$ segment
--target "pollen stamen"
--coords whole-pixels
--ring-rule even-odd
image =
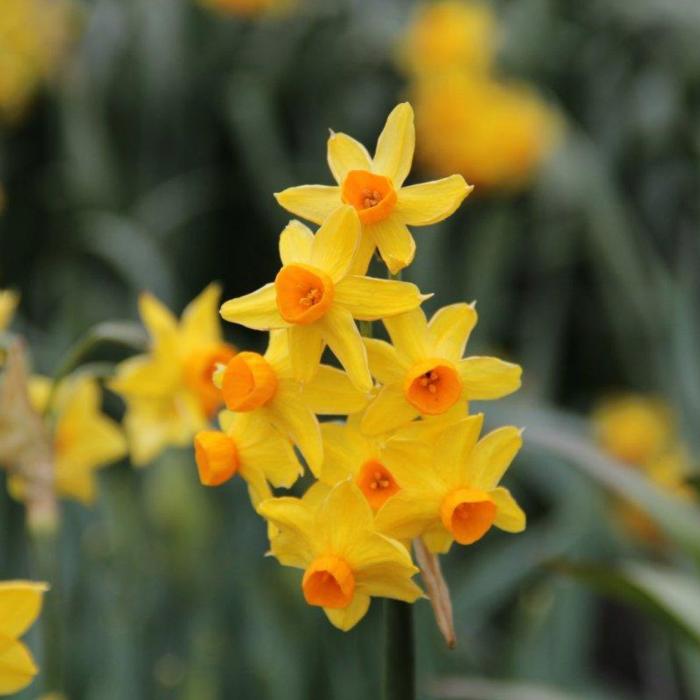
[[[301,306],[309,307],[313,306],[319,302],[322,296],[322,291],[315,287],[308,290],[306,294],[302,297],[299,302]]]

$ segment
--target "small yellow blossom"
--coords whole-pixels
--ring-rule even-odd
[[[15,694],[30,684],[39,671],[30,652],[24,644],[18,640],[34,622],[41,611],[43,594],[48,590],[47,584],[24,581],[0,581],[0,695]]]
[[[376,516],[376,526],[379,531],[402,540],[423,536],[429,548],[436,552],[446,552],[454,540],[461,544],[471,544],[482,538],[493,525],[507,532],[521,532],[525,527],[525,515],[507,489],[498,485],[522,444],[521,431],[513,427],[506,427],[495,430],[479,440],[484,415],[479,414],[464,419],[444,431],[435,443],[431,459],[420,469],[395,465],[395,475],[402,485],[401,490],[386,501]]]
[[[86,375],[78,375],[63,380],[57,388],[49,417],[52,448],[54,485],[58,495],[89,505],[94,502],[96,495],[95,471],[127,456],[126,440],[118,424],[103,414],[101,408],[101,391],[97,380]],[[51,393],[52,381],[46,377],[34,376],[29,382],[30,399],[35,410],[39,413],[45,412]],[[21,475],[12,474],[9,481],[10,492],[18,499],[23,499],[24,486]]]
[[[151,348],[149,354],[128,359],[119,366],[115,377],[108,386],[127,401],[125,424],[132,460],[137,465],[144,465],[151,461],[169,445],[185,446],[199,429],[203,429],[221,406],[221,395],[211,378],[218,364],[227,362],[235,353],[234,349],[223,341],[217,311],[221,292],[218,285],[210,285],[186,308],[179,323],[172,313],[148,292],[141,295],[139,305],[141,316],[151,338]]]
[[[239,352],[215,376],[228,409],[235,412],[245,412],[254,420],[273,426],[298,446],[314,474],[318,475],[323,457],[323,445],[318,421],[315,414],[347,415],[361,410],[367,404],[367,396],[357,390],[344,372],[326,365],[320,365],[312,380],[304,385],[293,377],[287,331],[271,331],[268,349],[264,355],[252,352]]]
[[[596,435],[602,449],[619,461],[633,465],[642,465],[657,458],[670,444],[674,435],[674,429],[671,412],[666,404],[660,399],[632,394],[627,394],[603,400],[593,413],[593,421]]]
[[[328,163],[338,186],[309,185],[289,188],[275,195],[279,203],[287,210],[319,225],[342,203],[355,207],[362,225],[361,241],[353,269],[360,274],[365,274],[373,252],[377,249],[390,271],[396,273],[411,263],[415,254],[415,242],[407,226],[424,226],[442,221],[453,213],[472,189],[459,174],[436,181],[404,187],[403,183],[409,174],[413,159],[415,141],[414,114],[410,103],[398,104],[388,117],[372,159],[362,144],[344,133],[332,133],[328,141]]]
[[[495,18],[489,7],[481,2],[469,2],[458,0],[445,0],[421,6],[401,41],[399,49],[399,60],[402,67],[412,74],[423,75],[457,67],[484,74],[490,70],[494,59],[496,32]]]
[[[354,320],[375,320],[398,314],[417,307],[425,298],[414,284],[351,274],[351,268],[358,245],[360,233],[359,219],[352,207],[342,206],[334,209],[315,235],[299,221],[292,221],[281,234],[279,246],[283,266],[273,282],[252,293],[226,302],[221,309],[223,319],[259,330],[287,328],[289,351],[294,374],[300,381],[307,382],[312,379],[318,368],[324,347],[328,345],[360,391],[368,392],[372,385],[365,348]]]
[[[421,591],[411,579],[418,570],[413,564],[407,550],[400,543],[377,532],[374,528],[373,513],[361,491],[349,480],[336,485],[317,506],[302,499],[288,497],[266,500],[259,506],[259,512],[278,529],[271,541],[271,553],[284,565],[303,569],[302,591],[308,605],[322,607],[331,623],[342,630],[349,630],[367,613],[371,597],[378,596],[413,602],[421,596]]]
[[[0,12],[0,121],[14,122],[22,116],[39,87],[53,76],[65,57],[74,32],[75,5],[67,0],[3,0]]]
[[[201,484],[208,486],[219,486],[239,474],[248,485],[251,501],[254,506],[272,495],[268,482],[277,487],[291,487],[301,474],[301,466],[289,441],[270,426],[248,414],[236,414],[223,410],[219,416],[222,431],[210,430],[200,431],[195,437],[195,455]]]
[[[500,398],[517,390],[520,385],[521,370],[519,366],[491,357],[463,357],[467,341],[477,321],[477,313],[472,305],[461,303],[444,307],[437,312],[428,323],[424,312],[420,309],[383,320],[394,345],[378,339],[365,339],[371,372],[382,383],[382,388],[366,410],[361,425],[363,432],[370,434],[383,433],[401,426],[419,416],[437,416],[447,414],[450,410],[471,400]]]
[[[1,332],[7,329],[12,321],[19,301],[19,294],[10,290],[0,290],[0,332]]]

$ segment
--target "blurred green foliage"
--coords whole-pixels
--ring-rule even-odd
[[[614,387],[660,392],[675,406],[695,455],[700,447],[700,171],[700,8],[694,0],[504,0],[492,3],[504,33],[500,62],[502,74],[534,82],[562,110],[568,130],[562,147],[524,192],[475,193],[448,223],[416,233],[420,254],[406,275],[443,303],[477,298],[480,318],[472,349],[500,348],[526,368],[522,397],[492,420],[536,423],[535,438],[510,475],[510,484],[531,518],[527,532],[518,537],[496,534],[447,558],[445,571],[453,592],[459,647],[448,653],[438,635],[427,603],[417,604],[419,683],[427,697],[691,700],[700,696],[699,652],[670,626],[656,626],[634,609],[604,602],[585,586],[546,563],[563,558],[604,563],[643,558],[698,578],[698,533],[687,530],[699,518],[694,508],[660,551],[650,552],[619,530],[612,518],[608,489],[645,496],[610,464],[587,460],[586,425],[559,425],[566,411],[587,412],[595,398]],[[329,181],[324,152],[328,127],[343,130],[370,144],[405,87],[393,64],[392,47],[412,8],[408,2],[347,0],[309,4],[286,18],[256,22],[218,16],[187,0],[94,0],[83,7],[83,33],[73,59],[20,126],[0,132],[0,175],[9,203],[0,223],[0,284],[22,290],[19,329],[28,337],[37,370],[55,373],[72,344],[94,324],[109,319],[133,319],[137,292],[148,288],[178,310],[213,278],[223,281],[227,299],[267,282],[277,267],[276,237],[287,219],[271,194],[293,184]],[[381,653],[378,605],[354,632],[342,635],[300,600],[298,575],[265,558],[265,526],[253,515],[240,482],[212,491],[199,487],[190,452],[172,452],[144,472],[121,465],[103,472],[101,500],[93,511],[67,503],[59,548],[60,575],[50,595],[62,620],[61,657],[66,696],[71,700],[264,698],[353,700],[378,697]],[[23,510],[0,489],[0,578],[37,576],[36,559],[24,531]],[[262,339],[238,328],[226,330],[237,345],[258,345]],[[656,579],[648,596],[663,608],[666,588]],[[435,681],[445,675],[463,679],[462,694]],[[41,680],[19,697],[38,698]],[[118,416],[122,406],[110,395],[106,406]],[[122,357],[105,350],[96,359]],[[38,649],[39,629],[28,639]]]

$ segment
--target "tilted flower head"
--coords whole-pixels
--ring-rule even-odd
[[[397,463],[402,472],[411,464],[411,468],[420,469],[428,458],[428,441],[412,439],[411,435],[402,435],[400,431],[389,437],[371,438],[361,433],[355,420],[351,420],[344,424],[332,422],[322,424],[321,429],[324,442],[324,462],[320,477],[321,482],[332,486],[351,477],[367,500],[371,508],[376,512],[392,496],[400,491],[402,485],[395,475]]]
[[[508,532],[521,532],[525,527],[525,515],[507,490],[498,484],[522,444],[521,431],[513,427],[506,427],[495,430],[479,440],[484,415],[479,414],[464,419],[444,431],[435,444],[431,460],[421,469],[409,468],[397,470],[396,477],[402,484],[402,490],[388,500],[376,516],[376,529],[400,540],[423,536],[429,548],[436,552],[446,552],[454,540],[461,544],[472,544],[484,536],[493,525]]]
[[[10,290],[0,290],[0,332],[8,328],[14,316],[15,311],[19,302],[19,294]]]
[[[217,309],[220,299],[220,287],[212,284],[187,306],[179,323],[170,311],[154,297],[146,292],[139,299],[140,314],[151,338],[150,354],[130,358],[119,365],[116,376],[108,386],[127,401],[125,424],[133,463],[137,465],[147,464],[169,445],[185,446],[197,430],[204,428],[221,405],[221,395],[211,379],[218,363],[226,363],[235,353],[234,347],[223,343]]]
[[[0,581],[0,695],[14,694],[28,686],[39,671],[30,652],[24,644],[18,640],[34,622],[41,611],[43,594],[48,590],[47,584],[27,581]]]
[[[126,440],[119,425],[101,412],[102,394],[98,382],[88,375],[78,375],[64,379],[58,386],[51,407],[50,422],[50,436],[54,461],[53,467],[54,489],[59,496],[76,500],[86,505],[92,504],[96,497],[96,471],[126,456],[127,452]],[[39,414],[46,410],[51,393],[52,382],[48,377],[35,376],[30,379],[29,388],[32,406]],[[9,489],[13,496],[22,500],[24,492],[23,476],[14,473],[9,480]]]
[[[288,333],[283,330],[271,331],[268,348],[264,355],[253,352],[240,352],[214,375],[228,409],[235,412],[245,412],[254,420],[261,421],[266,425],[272,425],[298,446],[314,474],[318,476],[323,458],[323,447],[319,425],[316,414],[345,415],[359,411],[366,405],[368,397],[356,389],[343,371],[321,364],[313,379],[304,385],[294,378],[289,357]]]
[[[258,330],[287,329],[291,362],[296,377],[301,381],[308,382],[317,371],[324,346],[329,346],[360,391],[369,391],[372,385],[365,348],[354,320],[376,320],[416,308],[425,298],[414,284],[353,275],[350,270],[356,251],[360,234],[358,218],[352,207],[344,206],[335,209],[315,235],[300,222],[292,221],[281,234],[279,245],[283,265],[273,282],[252,293],[226,302],[221,309],[223,319]]]
[[[413,564],[407,550],[398,542],[374,531],[373,512],[358,487],[349,480],[336,485],[317,507],[313,498],[308,501],[289,497],[272,499],[262,502],[258,511],[279,530],[271,540],[271,553],[284,565],[304,569],[302,588],[307,604],[322,607],[332,624],[342,630],[349,630],[367,613],[371,597],[385,597],[412,602],[421,596],[421,591],[411,578],[418,570]]]
[[[277,487],[291,487],[301,474],[301,466],[289,441],[273,428],[247,414],[236,414],[222,410],[219,419],[222,430],[202,430],[195,437],[195,456],[201,483],[206,486],[219,486],[239,474],[247,483],[251,501],[256,506],[262,500],[272,496],[268,482]]]
[[[469,400],[500,398],[518,389],[520,385],[521,370],[519,366],[490,357],[462,357],[469,336],[477,321],[477,313],[472,305],[461,303],[444,307],[436,312],[429,324],[423,311],[419,309],[383,320],[393,342],[393,346],[385,341],[376,339],[365,339],[371,371],[383,386],[364,414],[361,425],[362,431],[371,434],[382,433],[398,427],[419,416],[438,416],[446,414],[460,403],[465,404]]]
[[[341,203],[352,205],[357,211],[362,224],[362,237],[353,270],[362,273],[366,271],[373,252],[377,249],[390,271],[394,274],[411,263],[415,254],[415,243],[407,225],[424,226],[439,222],[451,215],[472,190],[461,175],[455,175],[436,181],[404,187],[403,184],[411,169],[415,143],[414,114],[409,103],[398,104],[390,114],[377,143],[374,158],[371,158],[364,146],[346,134],[333,132],[328,141],[328,163],[338,186],[311,185],[289,188],[275,195],[278,201],[285,209],[314,223],[322,223]]]

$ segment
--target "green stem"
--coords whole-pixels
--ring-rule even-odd
[[[415,700],[416,695],[415,682],[415,659],[412,604],[385,598],[384,605],[385,641],[384,700]]]

